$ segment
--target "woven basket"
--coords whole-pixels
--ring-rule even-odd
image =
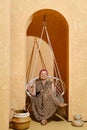
[[[28,129],[30,127],[30,123],[31,119],[28,112],[23,110],[24,111],[21,110],[17,111],[17,114],[15,111],[14,116],[12,120],[12,128],[16,130],[21,130]]]

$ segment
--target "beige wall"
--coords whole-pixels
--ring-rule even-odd
[[[1,32],[0,36],[2,36],[0,39],[1,44],[0,45],[1,50],[0,61],[1,62],[0,67],[1,71],[0,76],[1,76],[0,85],[0,112],[3,118],[4,124],[4,126],[0,125],[1,129],[5,130],[8,126],[8,119],[9,101],[9,97],[10,91],[9,93],[10,79],[10,69],[11,71],[11,106],[17,109],[19,108],[23,108],[25,103],[25,87],[26,61],[26,30],[28,25],[30,21],[29,21],[32,14],[41,9],[53,9],[61,13],[66,19],[69,25],[69,106],[68,104],[69,110],[69,120],[72,120],[74,114],[79,113],[83,115],[83,119],[87,121],[87,105],[86,101],[87,97],[87,68],[87,37],[86,39],[87,31],[87,1],[85,0],[84,1],[80,0],[73,0],[59,1],[55,0],[51,1],[47,0],[42,1],[40,0],[34,1],[36,0],[27,0],[29,1],[21,0],[11,0],[11,13],[9,12],[10,10],[10,1],[8,0],[1,0],[0,3],[1,8],[0,9],[2,13],[0,15],[0,28]],[[11,47],[10,44],[10,13],[11,15]],[[10,47],[11,49],[11,68],[10,65]],[[2,123],[3,125],[3,123],[0,119],[0,123]],[[4,7],[5,5],[5,9],[4,11]]]
[[[72,117],[74,114],[81,113],[83,117],[83,119],[87,121],[87,101],[86,103],[87,95],[87,37],[86,39],[87,31],[87,9],[86,4],[87,4],[86,0],[83,2],[82,0],[78,0],[75,2],[74,0],[72,3],[70,14],[69,27],[70,27],[69,31],[70,35],[69,48],[69,120],[72,120]]]
[[[8,0],[1,0],[0,3],[0,130],[7,130],[9,126],[8,122],[9,120],[9,113],[10,97],[10,1]]]

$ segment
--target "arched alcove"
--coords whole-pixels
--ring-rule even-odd
[[[43,19],[45,14],[45,18],[46,22],[49,35],[50,39],[53,49],[54,53],[57,63],[62,79],[65,82],[66,86],[66,91],[64,96],[65,102],[68,102],[68,82],[69,78],[68,71],[69,67],[68,66],[68,60],[69,58],[68,53],[69,39],[68,41],[69,37],[69,29],[68,24],[66,20],[63,15],[58,12],[54,10],[48,9],[42,9],[44,10],[40,10],[36,12],[32,15],[32,21],[28,27],[27,30],[27,34],[25,35],[29,36],[33,36],[41,38],[40,37],[43,24]],[[48,43],[46,35],[44,33],[43,38],[43,40],[45,40],[47,44]],[[68,109],[67,112],[68,114]]]

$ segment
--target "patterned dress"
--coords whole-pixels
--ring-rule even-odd
[[[35,117],[38,121],[42,121],[41,120],[50,118],[52,115],[53,117],[53,115],[59,107],[59,104],[64,102],[64,100],[62,96],[56,96],[56,95],[52,90],[52,81],[48,80],[44,83],[46,84],[43,84],[41,80],[39,79],[35,81],[36,92],[36,96],[33,96],[31,97],[32,109]],[[43,92],[40,91],[43,90]]]

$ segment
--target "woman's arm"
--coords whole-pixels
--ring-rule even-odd
[[[34,82],[33,86],[29,86],[28,89],[29,93],[33,96],[36,96],[36,87]]]

